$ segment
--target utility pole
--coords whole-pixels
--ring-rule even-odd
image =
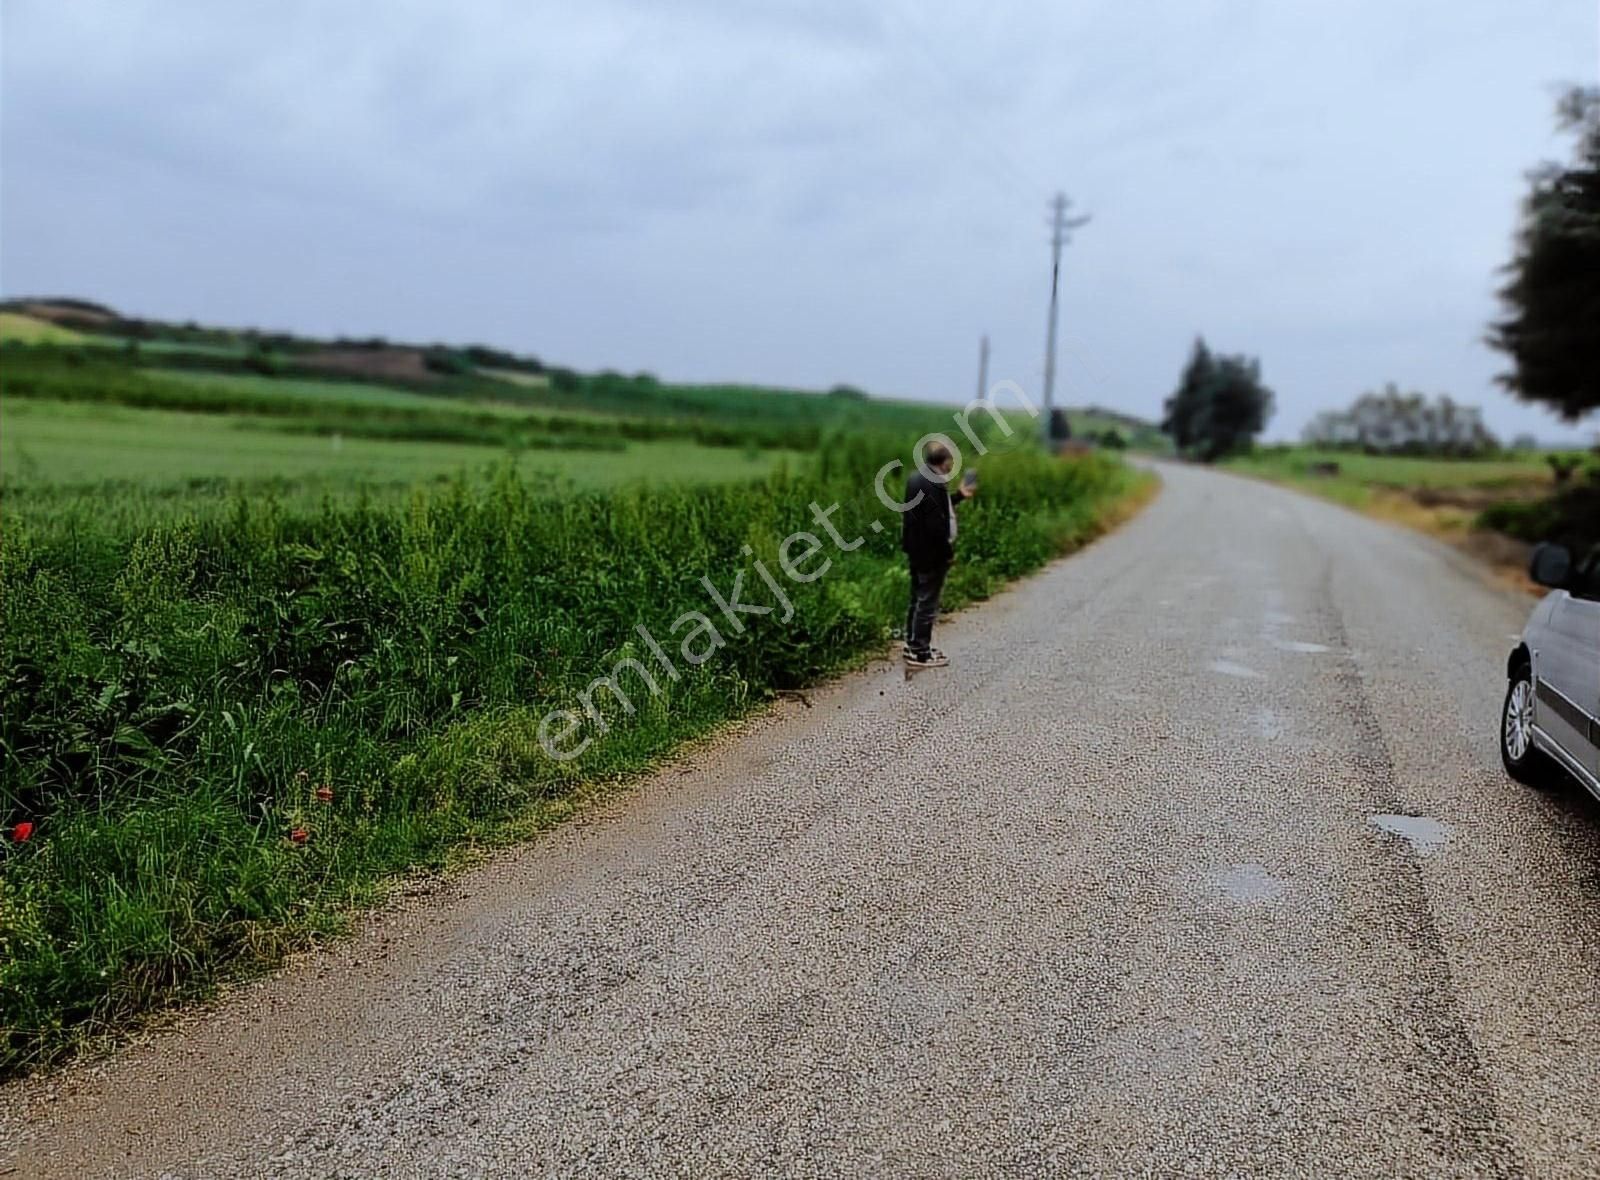
[[[1080,227],[1089,221],[1088,217],[1067,218],[1066,214],[1071,202],[1064,194],[1058,193],[1051,202],[1052,220],[1052,277],[1044,377],[1044,418],[1043,433],[1046,446],[1050,447],[1053,412],[1053,388],[1055,374],[1059,272],[1061,251],[1070,231]]]
[[[985,400],[987,393],[987,376],[990,348],[988,334],[983,334],[980,339],[977,397],[979,401]]]

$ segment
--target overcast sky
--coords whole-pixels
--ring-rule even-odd
[[[1156,416],[1197,332],[1219,350],[1255,353],[1278,397],[1275,437],[1387,380],[1483,405],[1494,429],[1557,438],[1575,433],[1491,385],[1503,360],[1480,343],[1530,165],[1570,154],[1551,117],[1557,84],[1597,78],[1596,0],[1064,0],[1035,4],[690,0],[339,2],[335,0],[3,0],[3,110],[0,147],[0,290],[91,297],[133,314],[324,333],[489,342],[575,366],[813,387],[848,381],[880,394],[946,399],[971,396],[980,332],[993,339],[992,375],[1039,389],[1048,292],[1047,197],[1061,187],[1093,218],[1064,257],[1060,398]]]

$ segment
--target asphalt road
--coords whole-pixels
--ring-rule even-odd
[[[30,1176],[1012,1175],[1087,1174],[1593,1175],[1600,1166],[1600,809],[1576,788],[1535,793],[1504,778],[1495,746],[1506,654],[1528,605],[1437,544],[1279,489],[1180,467],[1154,505],[1118,533],[938,630],[954,666],[906,681],[885,662],[750,723],[557,833],[375,919],[354,938],[103,1065],[0,1091],[0,1173]]]

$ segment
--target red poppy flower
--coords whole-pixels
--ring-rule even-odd
[[[13,837],[15,841],[19,843],[26,842],[30,839],[34,829],[34,823],[27,821],[23,821],[16,824],[13,830]]]
[[[307,841],[309,834],[307,830],[303,828],[294,828],[289,834],[289,839],[296,844],[302,844]]]
[[[330,785],[325,784],[318,787],[315,792],[315,796],[321,803],[331,803],[333,799],[333,791]]]

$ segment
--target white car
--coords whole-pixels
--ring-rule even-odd
[[[1576,566],[1569,551],[1562,546],[1546,544],[1535,549],[1529,570],[1534,581],[1551,589],[1532,612],[1519,643],[1508,658],[1508,685],[1501,726],[1501,752],[1506,771],[1520,782],[1539,786],[1551,780],[1551,770],[1559,766],[1600,799],[1600,545]]]

